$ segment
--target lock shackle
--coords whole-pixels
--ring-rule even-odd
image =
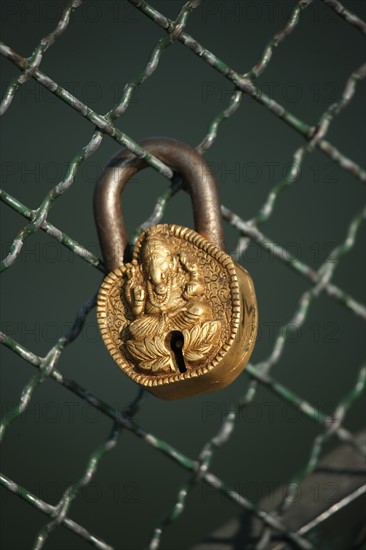
[[[206,162],[196,150],[184,143],[173,139],[162,137],[154,137],[139,141],[139,145],[170,167],[183,178],[187,190],[191,197],[195,226],[195,230],[205,238],[225,250],[221,217],[220,200],[215,179]],[[138,172],[148,166],[147,162],[125,148],[120,151],[111,159],[97,183],[94,195],[94,212],[98,235],[107,272],[112,271],[123,264],[125,250],[128,243],[128,239],[121,211],[121,195],[129,180]]]

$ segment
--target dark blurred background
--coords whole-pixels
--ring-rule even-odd
[[[76,11],[65,34],[46,52],[40,69],[96,111],[104,114],[118,101],[127,82],[143,70],[152,49],[164,31],[127,2],[111,0],[100,2],[89,0]],[[9,427],[2,447],[1,472],[53,505],[69,484],[81,477],[91,452],[108,437],[112,422],[52,380],[47,379],[36,391],[25,414]],[[154,528],[172,506],[189,473],[126,431],[115,449],[104,457],[91,484],[73,503],[69,516],[117,548],[137,549],[145,546]],[[26,241],[18,261],[2,275],[2,330],[33,352],[43,356],[71,325],[81,304],[98,290],[103,275],[40,230]],[[323,112],[339,97],[350,74],[364,61],[363,36],[318,0],[302,13],[298,28],[279,47],[264,74],[258,79],[258,86],[308,125],[316,125]],[[30,208],[37,208],[47,191],[61,180],[72,157],[89,141],[94,126],[32,79],[18,91],[1,124],[1,186]],[[245,496],[256,501],[265,496],[270,488],[285,483],[307,462],[313,440],[321,428],[261,386],[253,404],[238,415],[236,428],[229,442],[215,456],[211,470]],[[154,135],[167,135],[196,146],[206,134],[213,117],[225,108],[233,90],[231,83],[178,42],[163,53],[157,71],[139,88],[125,114],[115,124],[135,140]],[[205,156],[216,173],[223,203],[246,220],[255,216],[272,188],[282,178],[303,138],[254,100],[245,96],[238,111],[220,127],[217,139]],[[365,192],[361,183],[317,150],[306,158],[297,182],[281,194],[270,219],[262,227],[264,234],[316,269],[332,247],[344,239],[351,219],[362,207]],[[364,352],[362,324],[350,311],[324,293],[311,304],[306,324],[291,338],[272,374],[278,380],[328,414],[355,383]],[[284,26],[295,2],[207,0],[190,15],[186,31],[241,74],[255,65],[269,39]],[[227,390],[170,403],[147,396],[136,420],[147,430],[195,459],[205,443],[217,432],[230,404],[244,395],[250,380],[245,371]],[[270,354],[281,326],[290,320],[310,282],[253,244],[240,260],[255,280],[261,329],[251,363],[262,361]],[[112,405],[122,408],[134,399],[136,388],[116,367],[100,339],[93,310],[79,338],[63,352],[57,369]],[[110,157],[121,147],[107,135],[96,153],[82,164],[70,189],[54,203],[47,220],[95,253],[100,254],[93,217],[92,200],[95,180]],[[185,549],[239,511],[232,502],[200,483],[187,499],[185,514],[163,534],[161,549]],[[54,29],[63,1],[2,1],[2,40],[26,58],[43,37]],[[29,548],[48,517],[3,488],[0,545],[8,550]],[[365,164],[364,81],[349,106],[331,126],[327,139],[357,163]],[[150,169],[141,174],[125,193],[124,214],[129,233],[150,215],[157,196],[167,188],[167,181]],[[34,371],[33,367],[3,346],[1,372],[2,414],[13,407]],[[353,249],[335,271],[334,283],[364,303],[364,227]],[[169,204],[162,222],[192,226],[189,198],[180,192]],[[2,203],[2,258],[26,220]],[[45,548],[82,550],[90,545],[61,526],[50,536]],[[365,425],[363,398],[352,407],[344,426],[353,431]],[[174,20],[182,2],[154,0],[152,5]],[[20,72],[7,59],[1,59],[3,96],[9,81]],[[239,234],[226,223],[227,251],[232,254]],[[343,5],[365,18],[365,2],[350,0]]]

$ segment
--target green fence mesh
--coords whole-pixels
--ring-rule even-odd
[[[212,121],[208,132],[196,149],[204,154],[214,143],[222,122],[235,114],[245,93],[303,136],[305,143],[294,152],[291,166],[284,178],[272,188],[258,215],[246,221],[222,205],[222,217],[238,231],[238,238],[235,256],[237,261],[251,242],[267,250],[293,270],[305,277],[311,286],[300,298],[292,318],[280,329],[269,358],[259,363],[248,365],[244,373],[251,381],[247,393],[228,410],[217,434],[204,445],[198,458],[188,457],[168,443],[147,432],[133,419],[140,406],[143,392],[139,391],[133,404],[122,412],[92,394],[88,389],[65,377],[56,367],[65,348],[78,338],[88,315],[95,305],[95,295],[82,305],[72,327],[49,351],[44,357],[38,356],[8,335],[1,333],[1,343],[37,369],[23,390],[17,406],[4,417],[0,425],[1,438],[13,422],[25,412],[36,390],[45,379],[51,378],[111,419],[112,433],[89,457],[82,476],[68,487],[56,506],[48,503],[4,475],[0,475],[2,485],[49,516],[49,520],[39,532],[34,545],[35,550],[42,548],[50,534],[61,524],[96,547],[104,550],[112,548],[109,544],[71,519],[71,505],[82,489],[90,483],[105,454],[115,447],[123,430],[127,430],[171,459],[190,473],[187,482],[177,490],[176,501],[151,536],[148,547],[152,549],[158,548],[164,530],[184,513],[187,495],[199,481],[212,486],[243,509],[259,518],[264,527],[263,540],[269,540],[272,533],[281,534],[295,547],[307,549],[314,547],[301,533],[289,531],[282,519],[282,514],[293,503],[295,495],[289,489],[275,513],[264,512],[209,470],[215,449],[225,446],[233,431],[237,414],[255,399],[258,386],[263,385],[286,402],[296,405],[302,413],[322,427],[322,432],[315,439],[302,469],[291,479],[293,488],[316,468],[324,445],[332,436],[353,446],[366,455],[366,451],[342,424],[349,409],[364,389],[366,380],[366,365],[360,367],[353,388],[349,389],[332,414],[327,414],[293,392],[271,375],[271,370],[280,360],[293,326],[300,327],[306,322],[308,312],[315,300],[323,294],[338,301],[362,321],[366,318],[366,307],[331,281],[338,265],[354,246],[358,230],[366,215],[365,208],[351,220],[343,241],[336,246],[318,269],[314,269],[293,255],[262,232],[259,227],[270,218],[281,193],[294,182],[305,158],[318,149],[355,178],[365,183],[366,172],[326,139],[329,127],[351,101],[359,83],[366,75],[366,65],[354,70],[344,85],[343,94],[321,116],[316,126],[309,126],[263,92],[255,82],[268,66],[276,49],[296,28],[303,12],[312,4],[312,0],[299,0],[294,6],[286,25],[269,41],[256,65],[245,74],[240,74],[185,32],[186,21],[201,2],[195,0],[186,2],[175,20],[170,19],[143,0],[127,0],[167,32],[156,44],[143,71],[125,85],[120,102],[105,114],[99,114],[41,71],[40,66],[47,51],[67,29],[74,12],[83,4],[82,0],[74,0],[67,3],[54,31],[42,39],[30,57],[24,58],[9,46],[1,43],[0,52],[20,69],[20,75],[11,82],[0,105],[1,114],[6,112],[19,88],[32,78],[92,123],[93,131],[90,139],[69,162],[65,178],[47,193],[37,209],[32,210],[5,191],[1,191],[1,200],[29,220],[16,236],[8,254],[0,263],[1,271],[9,269],[16,262],[27,239],[40,229],[100,271],[104,271],[102,261],[78,242],[47,221],[51,207],[72,185],[80,165],[97,150],[106,134],[144,159],[156,170],[170,180],[173,175],[171,169],[145,151],[130,137],[114,126],[114,121],[127,110],[135,92],[157,69],[164,51],[178,41],[227,78],[233,84],[233,94],[225,107]],[[366,24],[336,0],[322,0],[325,4],[359,32],[366,35]],[[158,200],[151,217],[137,232],[159,221],[170,198],[181,189],[176,181]]]

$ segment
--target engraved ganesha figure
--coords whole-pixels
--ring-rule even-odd
[[[148,233],[139,252],[138,259],[126,265],[125,278],[120,297],[126,305],[128,322],[122,331],[122,350],[139,369],[154,375],[182,372],[208,363],[217,352],[220,345],[220,321],[214,318],[212,308],[205,294],[202,274],[192,252],[181,250],[167,238]]]

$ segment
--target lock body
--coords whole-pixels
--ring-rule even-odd
[[[195,231],[175,225],[162,224],[153,227],[142,234],[135,245],[132,261],[115,268],[105,279],[99,292],[97,315],[103,339],[112,357],[125,374],[158,397],[172,400],[217,390],[229,385],[243,370],[254,347],[257,330],[257,308],[253,283],[247,271],[233,262],[232,258],[219,247]]]

